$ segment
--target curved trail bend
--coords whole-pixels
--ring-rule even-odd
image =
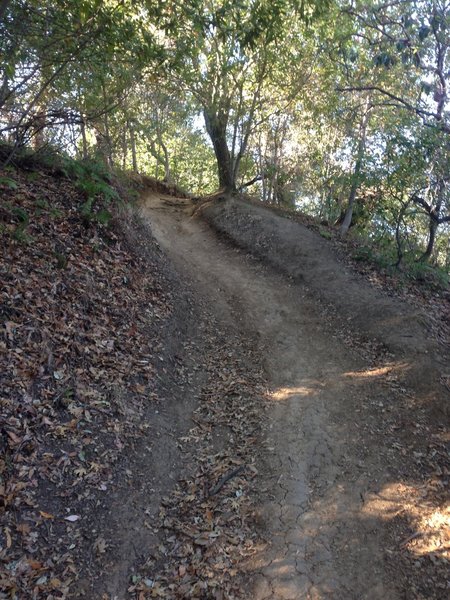
[[[297,600],[340,599],[393,599],[401,597],[386,567],[384,514],[387,505],[392,514],[396,509],[395,484],[384,463],[386,454],[371,435],[377,425],[374,408],[385,406],[386,388],[370,369],[363,352],[356,351],[334,334],[321,311],[305,289],[253,260],[222,241],[202,219],[191,216],[191,201],[164,198],[150,192],[140,208],[159,243],[201,296],[209,301],[213,313],[224,326],[258,334],[272,397],[268,412],[266,436],[261,442],[259,494],[260,517],[258,523],[268,544],[242,566],[245,573],[248,598]]]

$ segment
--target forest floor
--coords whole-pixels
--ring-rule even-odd
[[[17,170],[1,183],[1,336],[0,598],[20,600],[193,598],[306,599],[447,598],[448,592],[449,541],[447,423],[448,364],[435,314],[445,314],[445,300],[429,319],[426,307],[390,297],[336,261],[328,242],[297,223],[244,203],[218,201],[198,212],[194,201],[151,191],[144,192],[138,220],[126,209],[109,228],[85,219],[80,211],[84,198],[65,177]]]

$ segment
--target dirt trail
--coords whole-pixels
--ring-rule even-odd
[[[380,426],[389,430],[389,395],[383,375],[387,370],[373,370],[363,348],[355,349],[336,335],[305,288],[276,273],[220,240],[202,219],[191,217],[192,208],[189,201],[163,198],[151,193],[142,204],[142,213],[149,222],[156,238],[180,271],[191,280],[201,296],[208,301],[215,316],[223,326],[259,335],[262,356],[272,392],[265,438],[261,442],[259,497],[261,533],[268,542],[253,558],[244,564],[246,597],[256,599],[392,599],[404,597],[387,567],[388,547],[387,519],[402,510],[397,493],[397,475],[389,466],[390,440],[381,437]]]

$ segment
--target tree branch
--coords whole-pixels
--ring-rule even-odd
[[[388,97],[392,100],[397,103],[399,107],[402,107],[422,118],[429,117],[433,118],[437,123],[436,125],[445,133],[450,134],[450,125],[443,123],[439,114],[421,108],[412,104],[408,101],[378,86],[350,86],[348,87],[337,87],[335,91],[344,92],[355,92],[374,91]],[[429,123],[424,124],[428,126],[434,126]]]

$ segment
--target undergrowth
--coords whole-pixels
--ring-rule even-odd
[[[82,160],[73,158],[56,151],[49,146],[45,151],[34,152],[28,148],[24,148],[14,154],[14,158],[2,171],[0,178],[0,189],[7,190],[16,190],[17,186],[15,175],[18,169],[25,173],[28,181],[32,182],[38,178],[41,172],[49,173],[55,176],[67,178],[84,197],[84,201],[78,207],[86,223],[92,222],[107,226],[110,222],[116,209],[122,207],[124,202],[136,199],[138,185],[129,174],[116,170],[110,170],[102,161],[93,159]],[[27,235],[27,228],[30,220],[28,215],[22,214],[15,214],[16,209],[12,210],[4,200],[1,208],[11,215],[17,224],[15,234],[17,240],[27,243],[33,240]],[[37,201],[37,211],[49,211],[51,215],[53,210],[46,198]],[[8,158],[9,146],[2,144],[0,148],[0,158]]]
[[[349,247],[351,258],[360,263],[365,263],[377,269],[385,272],[391,276],[395,276],[400,283],[412,283],[429,289],[436,292],[449,290],[449,275],[444,268],[434,264],[418,261],[415,255],[405,255],[398,266],[398,258],[395,247],[389,244],[369,244],[361,240],[355,239],[353,247]]]
[[[121,197],[113,185],[112,180],[112,175],[105,165],[99,161],[87,160],[80,161],[67,158],[63,158],[61,168],[62,173],[73,182],[76,188],[83,194],[86,199],[85,203],[81,207],[81,214],[87,220],[93,220],[105,225],[109,224],[112,217],[112,213],[110,209],[113,202],[121,204]]]

